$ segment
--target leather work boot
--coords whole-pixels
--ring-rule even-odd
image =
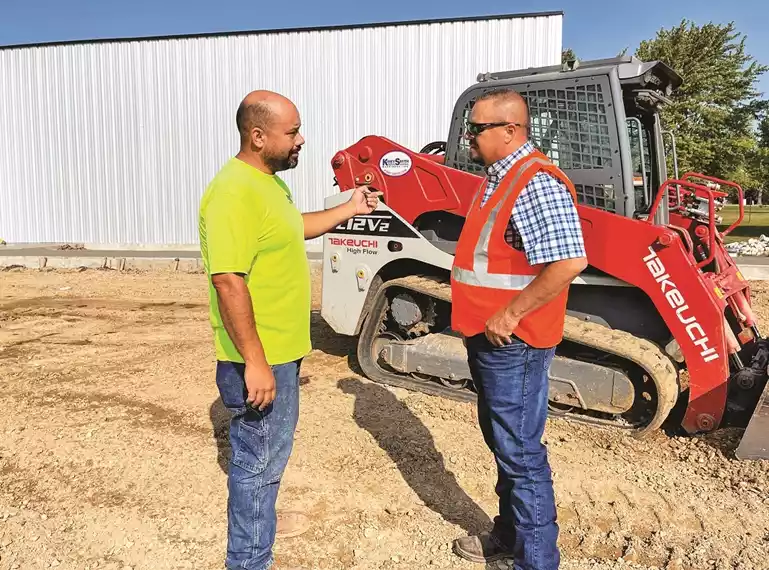
[[[463,537],[455,540],[453,543],[453,550],[455,554],[469,561],[479,563],[487,563],[509,558],[513,558],[513,549],[504,545],[495,535],[489,532],[484,532],[479,535]]]
[[[301,512],[293,511],[277,511],[276,539],[281,539],[292,538],[300,535],[307,531],[309,527],[309,518]]]

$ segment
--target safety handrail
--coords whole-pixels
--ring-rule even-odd
[[[715,192],[711,189],[705,186],[683,179],[679,180],[669,179],[660,187],[653,203],[646,221],[650,224],[654,224],[654,217],[663,197],[668,195],[667,189],[672,186],[677,186],[679,192],[684,191],[692,193],[696,196],[697,192],[702,192],[706,194],[708,198],[708,204],[709,214],[708,227],[709,255],[705,260],[696,264],[700,269],[712,262],[715,257],[716,238],[715,215]]]
[[[737,220],[724,231],[721,232],[722,236],[726,236],[744,220],[744,192],[740,185],[734,182],[719,179],[711,176],[693,172],[688,172],[681,178],[684,180],[688,180],[692,178],[697,178],[713,182],[720,185],[724,185],[732,187],[736,189],[738,193],[739,215]],[[728,195],[726,192],[717,192],[724,197]]]

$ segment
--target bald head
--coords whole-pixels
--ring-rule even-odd
[[[497,89],[486,93],[476,99],[476,105],[482,103],[496,117],[495,121],[505,121],[522,125],[528,125],[529,121],[529,113],[528,106],[525,100],[517,91],[510,89]]]
[[[296,107],[289,99],[275,92],[264,90],[259,90],[248,93],[240,104],[236,113],[236,124],[242,140],[248,140],[254,128],[267,130],[281,117],[291,114],[299,115]]]
[[[258,90],[250,93],[241,101],[236,113],[236,122],[241,140],[240,158],[262,170],[271,174],[294,167],[298,164],[299,153],[305,141],[299,133],[301,121],[298,109],[289,99],[275,92],[264,90]]]
[[[509,155],[528,141],[529,111],[526,101],[519,93],[511,89],[497,89],[488,92],[477,98],[470,115],[469,122],[475,125],[474,134],[467,132],[470,140],[470,156],[473,161],[483,164],[489,165]]]

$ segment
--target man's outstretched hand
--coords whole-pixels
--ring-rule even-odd
[[[382,195],[382,192],[372,190],[366,186],[360,186],[355,188],[349,202],[355,207],[355,215],[364,214],[369,214],[375,210],[379,202],[378,198]]]
[[[355,188],[349,200],[330,209],[302,214],[304,225],[304,239],[312,239],[323,235],[338,225],[357,215],[369,214],[376,209],[382,192],[372,190],[366,186],[360,186]]]

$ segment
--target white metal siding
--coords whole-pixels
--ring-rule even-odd
[[[302,211],[322,209],[324,197],[334,192],[330,162],[334,153],[368,134],[380,134],[415,150],[434,140],[445,140],[455,99],[483,72],[560,63],[562,16],[544,16],[348,29],[44,46],[0,50],[0,238],[13,242],[79,242],[109,244],[196,244],[198,200],[212,176],[238,148],[234,114],[245,93],[256,88],[272,89],[292,98],[301,112],[306,143],[297,169],[283,173]]]

